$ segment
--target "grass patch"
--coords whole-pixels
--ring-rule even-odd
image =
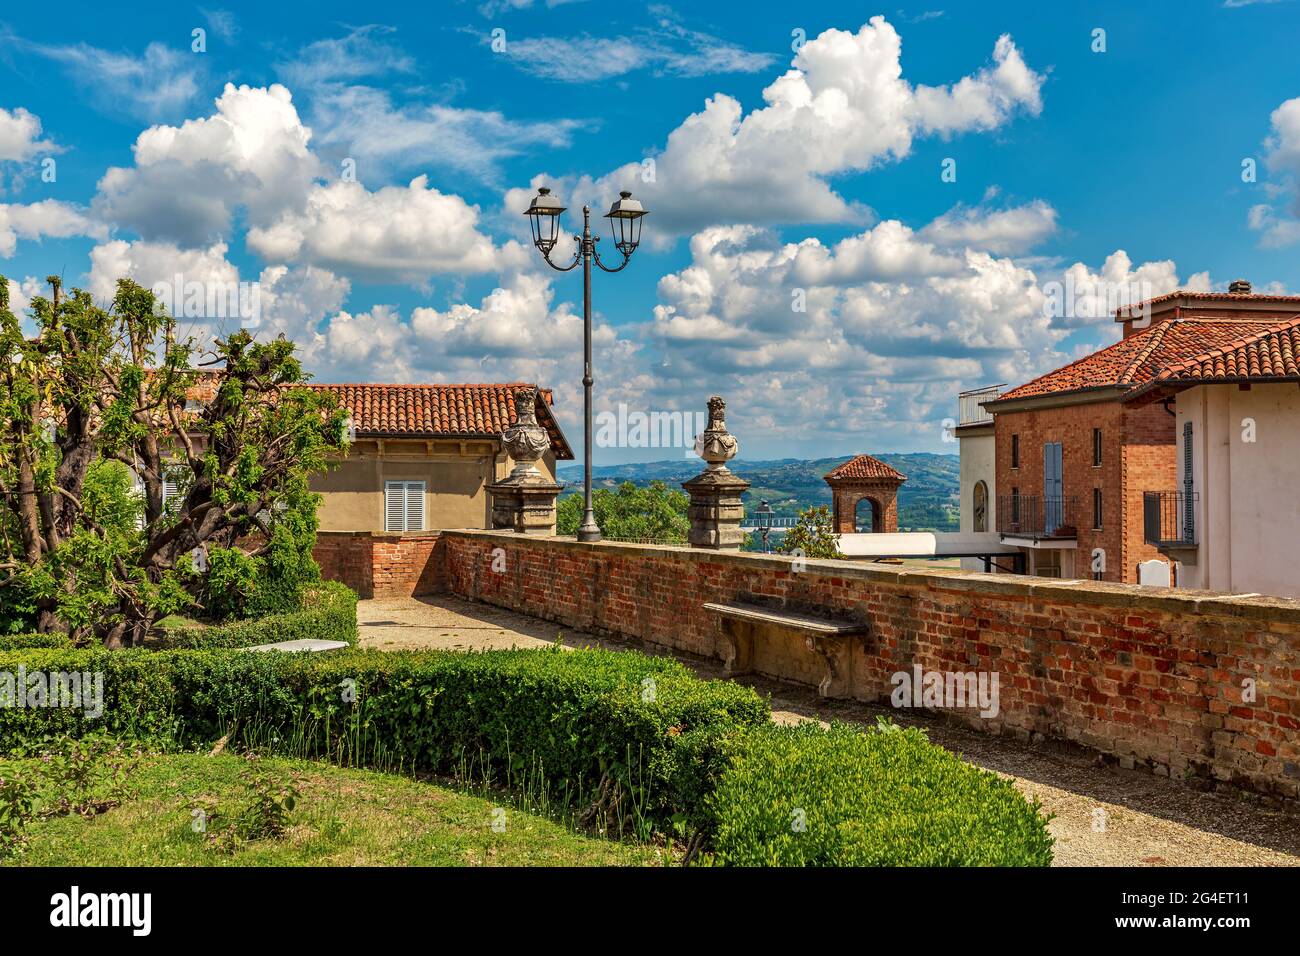
[[[15,863],[28,866],[640,866],[662,864],[664,851],[652,846],[616,842],[574,832],[559,823],[459,791],[405,777],[302,760],[263,757],[256,769],[296,783],[299,794],[285,833],[280,838],[252,841],[230,854],[215,851],[194,827],[193,811],[203,805],[234,806],[245,796],[250,764],[238,755],[183,754],[145,757],[130,779],[130,791],[121,805],[90,818],[67,816],[36,821],[28,828],[29,848]],[[500,833],[492,829],[503,806],[505,827]],[[21,772],[23,761],[13,761],[6,770]]]

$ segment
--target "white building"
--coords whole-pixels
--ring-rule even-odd
[[[997,398],[1004,386],[994,385],[959,393],[959,419],[954,431],[959,445],[960,467],[960,533],[995,532],[995,504],[996,500],[995,471],[996,450],[993,415],[979,404]],[[965,570],[998,570],[986,567],[984,558],[964,557],[960,560]]]
[[[1294,555],[1300,538],[1300,315],[1271,328],[1171,366],[1125,400],[1141,403],[1162,402],[1177,416],[1177,491],[1148,491],[1144,498],[1145,538],[1178,563],[1178,586],[1240,593],[1247,592],[1300,598],[1300,563]]]

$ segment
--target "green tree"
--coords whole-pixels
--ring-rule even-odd
[[[840,552],[831,514],[827,506],[821,505],[800,512],[797,524],[787,532],[777,550],[784,554],[798,554],[803,557],[837,559],[846,557]]]
[[[647,539],[666,543],[686,541],[690,528],[688,515],[689,499],[685,492],[669,489],[663,481],[656,480],[641,488],[630,482],[625,482],[616,489],[594,489],[593,494],[593,510],[604,537],[612,539]],[[557,534],[575,536],[583,516],[583,498],[580,492],[562,497],[557,507]]]
[[[58,277],[51,277],[52,296],[31,303],[35,335],[30,337],[9,307],[7,280],[0,280],[0,606],[13,595],[32,615],[36,629],[97,637],[110,647],[139,643],[160,616],[191,606],[204,612],[214,568],[227,573],[234,563],[224,552],[236,550],[255,568],[300,577],[314,538],[316,500],[308,480],[344,448],[346,418],[332,397],[301,386],[307,378],[285,337],[261,343],[242,329],[202,350],[191,340],[177,340],[175,320],[156,307],[153,294],[130,280],[120,280],[112,304],[103,309],[80,289],[65,297]],[[139,491],[126,491],[138,479]]]

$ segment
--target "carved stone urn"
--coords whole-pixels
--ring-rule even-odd
[[[515,422],[502,432],[502,444],[515,463],[509,475],[501,480],[488,484],[487,489],[492,497],[492,527],[526,534],[553,535],[556,528],[556,498],[564,486],[551,480],[535,465],[549,449],[551,441],[547,429],[536,421],[537,387],[531,386],[515,391]]]
[[[681,485],[690,495],[689,515],[691,526],[688,542],[694,547],[718,550],[740,550],[745,534],[739,529],[745,512],[741,496],[751,484],[732,473],[726,465],[738,453],[738,439],[728,431],[725,420],[725,401],[719,396],[712,396],[708,401],[709,416],[707,429],[697,438],[696,451],[706,464],[705,471]]]
[[[546,429],[536,421],[536,399],[538,390],[535,385],[515,391],[516,421],[502,433],[503,446],[516,463],[507,481],[518,483],[535,479],[545,481],[544,476],[537,470],[536,463],[550,447],[550,436]]]
[[[713,396],[708,399],[708,426],[699,438],[698,454],[706,463],[708,472],[722,472],[729,473],[726,463],[735,457],[738,451],[738,439],[728,431],[725,421],[725,412],[726,404],[721,396]]]

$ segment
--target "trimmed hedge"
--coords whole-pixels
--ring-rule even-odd
[[[49,648],[72,647],[74,642],[65,634],[61,633],[40,634],[36,633],[24,633],[22,634],[0,635],[0,651],[36,648]]]
[[[1047,819],[1006,780],[969,764],[930,742],[919,729],[890,726],[868,731],[840,723],[825,731],[814,723],[793,727],[768,726],[744,736],[708,802],[714,837],[714,862],[725,866],[1045,866],[1051,863],[1053,841],[1047,831]]]
[[[752,690],[727,681],[704,681],[675,660],[622,651],[553,649],[477,653],[346,650],[323,654],[252,653],[237,649],[105,651],[55,648],[0,652],[0,672],[103,672],[104,711],[97,719],[78,709],[0,707],[0,754],[32,749],[54,735],[104,732],[170,749],[206,748],[228,734],[232,744],[351,765],[485,781],[580,812],[596,807],[607,831],[649,836],[653,830],[701,837],[718,865],[1046,865],[1052,858],[1045,818],[1004,779],[964,763],[914,730],[771,726],[769,706]]]
[[[738,729],[768,722],[770,709],[752,690],[727,682],[702,681],[676,661],[633,653],[555,648],[531,651],[391,653],[353,650],[322,654],[267,654],[230,650],[186,651],[80,651],[36,650],[0,655],[0,670],[104,672],[104,715],[96,720],[75,709],[0,709],[0,752],[30,747],[51,734],[102,731],[171,747],[204,747],[233,730],[232,743],[264,746],[297,756],[324,757],[341,763],[491,780],[562,806],[585,808],[595,802],[609,814],[610,826],[628,825],[647,836],[650,829],[701,825],[704,799],[722,765],[724,739]],[[354,688],[356,704],[344,699]]]
[[[303,590],[300,610],[206,627],[177,628],[164,632],[155,639],[151,649],[196,649],[237,648],[300,639],[340,640],[355,646],[358,639],[356,618],[357,594],[340,582],[326,581]],[[0,651],[33,648],[73,647],[73,642],[66,634],[0,635]]]
[[[344,584],[331,581],[312,586],[303,591],[301,610],[202,628],[179,628],[168,631],[158,638],[156,646],[163,649],[192,649],[237,648],[300,639],[342,640],[353,646],[357,643],[358,635],[356,619],[357,595]]]

